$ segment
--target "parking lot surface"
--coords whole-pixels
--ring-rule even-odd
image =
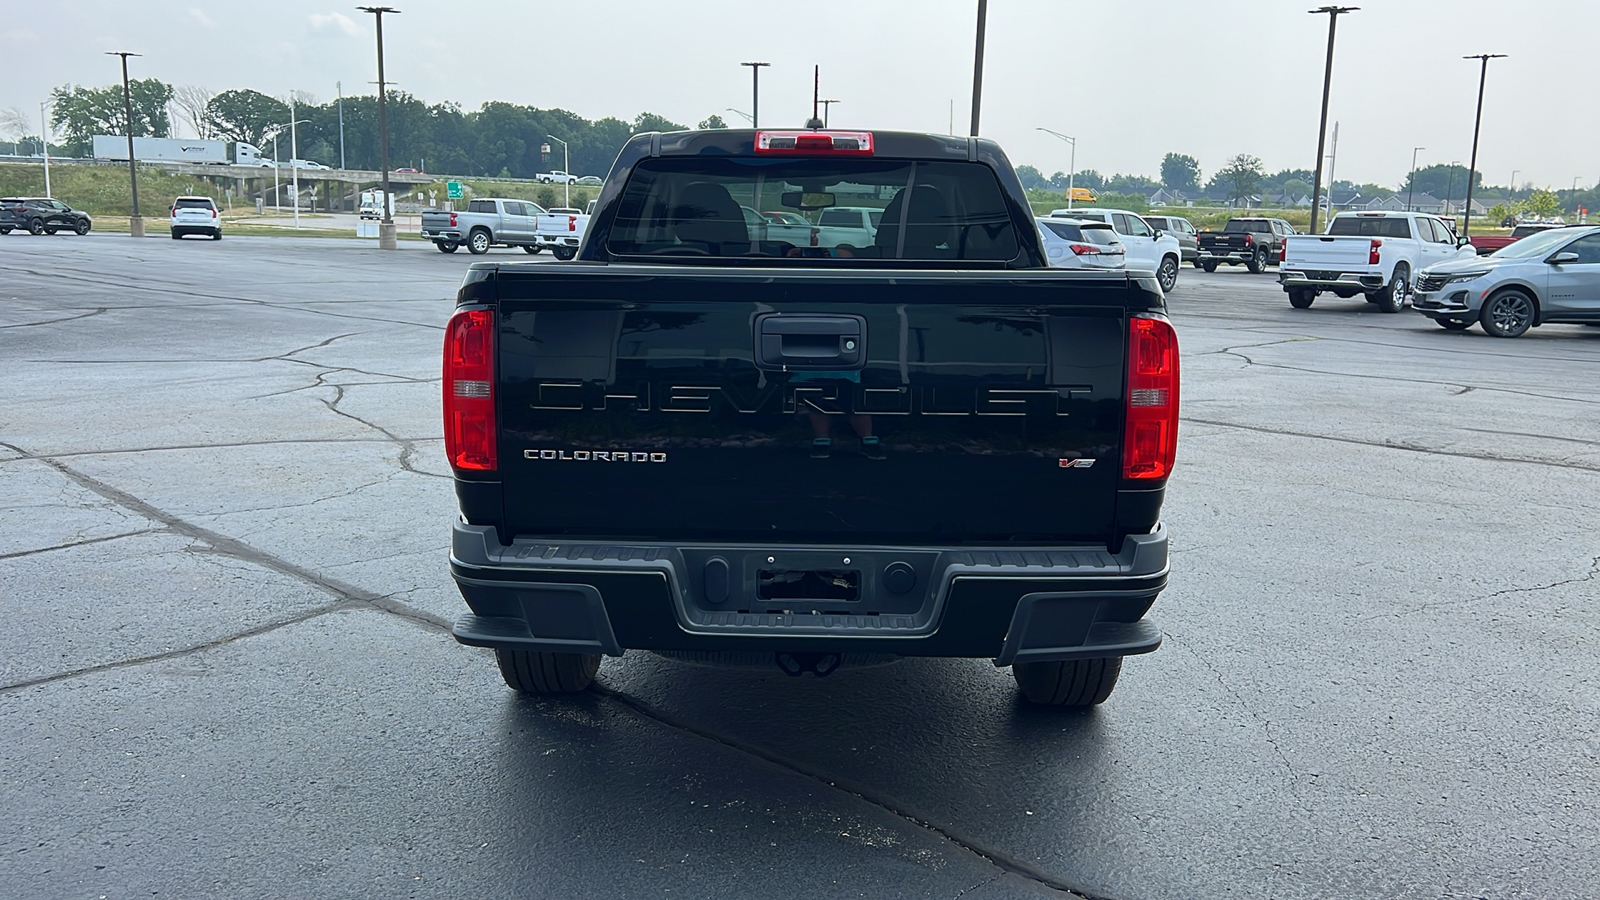
[[[693,667],[638,653],[604,664],[597,688],[570,701],[520,699],[502,684],[488,653],[455,645],[447,623],[465,610],[445,569],[453,497],[438,423],[441,332],[468,257],[410,243],[387,255],[360,241],[235,237],[216,243],[91,236],[0,239],[0,616],[0,765],[0,897],[459,897],[472,896],[909,897],[1590,898],[1600,877],[1600,329],[1551,325],[1513,341],[1445,331],[1414,312],[1385,316],[1358,299],[1291,310],[1271,274],[1184,269],[1169,301],[1185,353],[1183,441],[1166,508],[1175,552],[1171,584],[1151,613],[1167,635],[1158,653],[1128,660],[1119,689],[1102,708],[1068,715],[1021,706],[1008,672],[981,661],[917,660],[796,680],[777,671]],[[552,265],[512,249],[486,258]]]

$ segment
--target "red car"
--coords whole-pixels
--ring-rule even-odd
[[[1520,239],[1560,225],[1536,223],[1515,226],[1509,236],[1473,236],[1469,239],[1479,256],[1488,255],[1509,245]]]

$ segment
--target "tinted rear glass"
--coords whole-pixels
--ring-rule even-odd
[[[1518,226],[1513,229],[1510,236],[1514,238],[1521,238],[1547,230],[1549,226]]]
[[[209,210],[215,207],[213,201],[206,199],[180,198],[175,203],[175,208],[181,209],[188,208],[196,208]]]
[[[1224,233],[1259,233],[1272,231],[1271,224],[1265,220],[1231,220],[1224,226]]]
[[[771,159],[693,157],[648,159],[632,171],[606,245],[611,253],[621,255],[737,257],[811,257],[926,260],[1012,260],[1020,251],[1015,229],[995,174],[982,164],[853,158],[845,159],[791,158]],[[845,225],[862,231],[833,236],[822,233],[819,247],[798,247],[785,241],[759,240],[760,235],[748,225],[739,207],[793,211],[820,225]],[[818,209],[796,209],[805,193]],[[860,209],[869,210],[864,229]]]
[[[1363,236],[1385,238],[1409,238],[1411,234],[1408,221],[1403,218],[1390,218],[1343,216],[1335,218],[1327,233],[1333,235]]]
[[[1074,241],[1082,240],[1082,233],[1079,226],[1072,224],[1064,223],[1046,222],[1041,224],[1049,231],[1062,239]]]

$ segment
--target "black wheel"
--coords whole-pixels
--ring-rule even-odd
[[[555,694],[580,692],[590,685],[598,669],[601,658],[599,654],[553,653],[496,649],[495,654],[500,671],[507,685],[520,692],[531,694]]]
[[[173,240],[177,240],[181,239],[180,233],[175,230],[170,231],[170,235]]]
[[[44,233],[45,229],[42,220],[38,219],[33,219],[27,223],[27,229],[31,235],[39,235]]]
[[[1481,324],[1485,332],[1495,337],[1512,338],[1521,336],[1531,328],[1536,317],[1537,305],[1531,296],[1518,288],[1509,288],[1492,296],[1483,306],[1480,316]]]
[[[1113,691],[1121,671],[1122,658],[1099,659],[1032,663],[1020,663],[1013,666],[1013,674],[1024,697],[1032,703],[1060,707],[1081,707],[1099,704],[1105,701]]]
[[[1375,296],[1375,302],[1383,313],[1397,313],[1403,310],[1410,296],[1409,267],[1402,263],[1396,266],[1390,282],[1384,289]]]
[[[522,245],[522,249],[529,255],[536,255],[542,251],[542,247],[535,245]]]
[[[1203,264],[1197,259],[1190,261],[1194,268],[1199,269],[1203,268]]]
[[[577,252],[576,248],[560,247],[552,247],[552,254],[559,260],[565,261],[573,259]]]
[[[216,229],[212,234],[211,238],[214,242],[222,239],[222,233],[221,229]]]
[[[76,234],[80,236],[88,234],[91,229],[91,223],[86,220],[81,220],[74,225],[73,229]]]
[[[1254,274],[1258,274],[1264,271],[1268,264],[1268,252],[1266,248],[1258,248],[1246,264],[1249,271]]]
[[[436,246],[442,253],[452,253],[456,252],[460,245],[457,241],[435,241]]]
[[[59,229],[59,226],[53,225],[46,225],[43,230],[48,235],[53,235],[57,233]]]
[[[1164,292],[1169,292],[1174,289],[1178,278],[1178,260],[1171,256],[1165,256],[1161,261],[1156,272],[1158,283]]]
[[[1201,264],[1201,266],[1206,273],[1211,273],[1216,271],[1218,264],[1219,263],[1208,261]]]
[[[5,227],[0,229],[0,236],[8,235],[13,229],[9,227]]]
[[[1296,309],[1307,309],[1311,307],[1317,294],[1313,291],[1308,289],[1293,289],[1288,291],[1288,296],[1291,306]]]
[[[1449,331],[1462,331],[1470,327],[1472,323],[1468,321],[1453,319],[1435,319],[1437,324]]]
[[[491,236],[488,230],[479,228],[472,231],[468,236],[467,247],[471,254],[478,255],[486,253],[491,245]]]

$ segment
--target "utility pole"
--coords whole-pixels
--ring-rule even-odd
[[[1412,200],[1414,189],[1417,155],[1419,151],[1427,148],[1423,147],[1414,147],[1413,160],[1408,181],[1408,196],[1406,208],[1408,212],[1412,211]]]
[[[819,101],[823,108],[824,129],[828,127],[830,109],[831,105],[842,101],[835,99],[823,99]]]
[[[342,82],[336,82],[336,89],[338,92],[338,113],[340,140],[340,170],[346,170],[344,122],[342,112]]]
[[[975,136],[979,135],[979,130],[986,23],[987,0],[978,0],[972,98],[972,107],[970,135]]]
[[[132,215],[130,219],[130,237],[144,238],[144,224],[140,214],[137,183],[137,169],[134,154],[133,123],[127,61],[128,56],[143,56],[138,53],[110,51],[105,55],[116,55],[121,58],[124,92],[124,99],[127,134],[132,202]]]
[[[1321,182],[1323,151],[1325,145],[1326,127],[1337,18],[1341,14],[1357,11],[1357,7],[1324,6],[1307,12],[1311,14],[1328,14],[1329,24],[1324,83],[1321,110],[1313,190],[1313,201],[1310,220],[1310,233],[1316,234],[1321,198]],[[1333,214],[1330,188],[1329,205],[1329,215]]]
[[[1493,58],[1504,58],[1506,54],[1476,54],[1462,57],[1466,59],[1481,59],[1480,84],[1477,103],[1472,151],[1467,176],[1466,197],[1462,233],[1463,238],[1470,236],[1470,219],[1474,177],[1479,139],[1479,131],[1481,124],[1481,116],[1488,61]]]
[[[398,10],[384,6],[370,7],[363,6],[357,8],[375,15],[378,62],[378,70],[380,145],[380,154],[382,170],[382,215],[379,227],[379,249],[397,250],[396,227],[391,213],[392,193],[390,178],[388,137],[386,115],[386,85],[384,65],[382,18],[385,13],[398,14]]]
[[[739,65],[752,68],[753,102],[751,119],[753,128],[759,128],[759,68],[770,66],[768,62],[743,62]]]
[[[299,164],[297,145],[297,110],[295,98],[292,91],[290,96],[291,114],[291,161],[292,195],[295,229],[300,229],[298,177]]]
[[[1328,156],[1328,178],[1329,216],[1330,222],[1334,212],[1334,205],[1332,198],[1334,191],[1335,180],[1334,176],[1337,156],[1337,148],[1339,124],[1336,120],[1333,130],[1330,152]]]
[[[47,198],[52,198],[50,177],[48,143],[49,133],[46,117],[46,109],[49,105],[49,100],[40,103],[41,123],[41,138],[43,146],[45,193]]]
[[[1074,208],[1075,192],[1075,158],[1076,142],[1075,137],[1068,136],[1042,127],[1037,127],[1036,130],[1043,131],[1069,143],[1071,147],[1071,153],[1069,178],[1068,209]]]

